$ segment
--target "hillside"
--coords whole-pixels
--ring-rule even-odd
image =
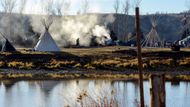
[[[50,32],[54,38],[60,46],[64,46],[69,43],[71,42],[75,42],[75,40],[71,40],[70,36],[72,35],[69,33],[74,31],[66,32],[71,27],[76,27],[73,29],[77,29],[78,27],[77,25],[73,25],[77,22],[79,26],[82,22],[84,28],[82,28],[82,30],[88,28],[88,30],[92,30],[92,29],[95,25],[99,25],[106,26],[106,27],[109,31],[113,31],[117,37],[121,40],[126,40],[127,36],[129,33],[133,33],[135,29],[135,20],[134,16],[128,16],[121,14],[115,15],[117,14],[90,14],[86,15],[68,16],[61,17],[59,16],[53,17],[53,24],[50,28]],[[41,19],[46,16],[34,15],[23,15],[21,16],[17,14],[11,14],[13,15],[9,16],[6,14],[1,13],[0,18],[0,31],[8,37],[11,42],[15,45],[23,47],[33,47],[36,43],[37,39],[44,28],[41,23]],[[182,31],[182,25],[181,21],[183,17],[183,14],[159,14],[158,17],[158,23],[157,28],[156,28],[162,40],[170,41],[174,41],[179,39],[181,38],[180,31]],[[151,27],[151,23],[150,21],[151,15],[145,15],[141,16],[141,26],[143,34],[145,35],[150,31]],[[87,37],[90,33],[89,32],[85,32],[85,33]],[[79,29],[78,33],[84,34]],[[7,20],[10,18],[11,21]],[[11,23],[10,25],[9,27],[9,23]],[[86,42],[85,39],[84,42]],[[72,22],[71,24],[69,23]],[[11,30],[10,28],[11,25]],[[10,34],[12,35],[7,35]]]

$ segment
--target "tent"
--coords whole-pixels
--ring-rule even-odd
[[[189,24],[190,20],[190,17],[186,14],[185,14],[181,21],[182,21],[182,26],[183,24],[182,30],[180,31],[182,35],[181,40],[188,37],[190,35],[190,31],[189,27],[190,23]]]
[[[1,42],[4,44],[2,44],[1,51],[6,52],[12,52],[16,51],[16,50],[12,44],[8,41],[9,40],[5,38],[5,41]]]
[[[187,37],[179,41],[179,45],[183,47],[189,47],[190,45],[190,36],[187,36]]]
[[[4,35],[0,32],[2,38],[1,39],[1,44],[0,45],[1,51],[6,52],[13,52],[17,50],[14,48],[14,47]]]
[[[45,32],[41,34],[41,35],[38,42],[37,43],[37,44],[34,48],[35,51],[51,52],[56,52],[60,51],[60,50],[56,43],[52,37],[48,30],[50,25],[52,24],[49,24],[47,25],[44,20],[43,24],[45,27]]]
[[[156,47],[161,46],[162,41],[161,40],[159,36],[159,35],[156,30],[157,22],[156,16],[153,16],[151,19],[151,21],[152,27],[150,31],[147,35],[143,44],[142,45],[146,47]]]

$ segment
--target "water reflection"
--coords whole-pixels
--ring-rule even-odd
[[[189,107],[190,105],[190,82],[180,82],[180,84],[178,85],[173,85],[167,82],[166,85],[166,95],[167,103],[167,107]]]
[[[32,81],[34,82],[28,81],[22,81],[14,83],[1,82],[0,89],[0,107],[63,107],[67,105],[69,105],[72,107],[76,107],[80,105],[76,100],[81,91],[87,91],[89,95],[93,100],[98,102],[101,98],[103,98],[107,97],[108,99],[115,98],[118,102],[120,106],[121,107],[134,107],[137,105],[139,97],[139,89],[138,82],[136,81],[121,81],[99,80],[65,80],[63,81]],[[189,107],[190,105],[190,82],[182,82],[181,81],[179,85],[173,85],[169,82],[167,82],[166,85],[166,99],[167,107]],[[145,104],[149,106],[149,85],[148,81],[145,81],[144,84]]]

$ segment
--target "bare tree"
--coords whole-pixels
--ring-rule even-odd
[[[19,9],[19,13],[22,14],[25,8],[26,2],[28,1],[24,0],[20,0]]]
[[[16,5],[16,0],[1,0],[1,6],[4,12],[7,13],[12,13]]]
[[[54,19],[53,15],[55,15],[55,4],[54,0],[41,0],[41,4],[44,11],[45,11],[46,15],[45,17],[40,20],[42,20],[46,23],[52,23]]]
[[[125,16],[125,20],[126,18],[125,23],[122,23],[125,25],[122,25],[127,27],[123,27],[123,31],[126,32],[123,36],[124,36],[123,39],[123,40],[127,41],[130,39],[127,37],[129,32],[128,27],[129,29],[128,25],[129,27],[129,15],[128,17],[129,14],[130,4],[129,0],[125,0],[123,4],[123,14],[127,15]]]
[[[70,1],[62,0],[56,0],[54,4],[53,3],[54,7],[53,5],[54,10],[54,14],[59,16],[66,15],[70,8],[71,4],[71,2]]]
[[[64,6],[63,10],[64,9],[63,11],[64,15],[68,14],[69,8],[70,10],[71,3],[72,2],[69,1],[65,2],[63,6]]]
[[[7,13],[0,18],[6,18],[7,23],[6,24],[6,25],[3,29],[4,35],[8,36],[9,37],[13,37],[14,35],[14,30],[12,26],[10,25],[14,24],[13,21],[14,23],[13,19],[14,20],[12,15],[11,15],[13,11],[16,7],[16,0],[1,0],[1,5],[0,3],[2,10],[3,8],[3,12]]]
[[[63,12],[63,10],[64,0],[59,0],[61,1],[56,1],[55,6],[55,10],[56,12],[55,13],[60,16],[62,16]]]
[[[141,2],[143,1],[141,0],[134,0],[134,8],[137,7],[139,7]]]
[[[47,15],[51,15],[55,13],[54,8],[54,0],[41,0],[41,4],[43,9]]]
[[[120,7],[120,0],[115,0],[114,3],[114,5],[113,5],[116,15],[119,11]]]
[[[113,6],[115,12],[115,16],[116,20],[114,26],[115,32],[116,30],[116,35],[119,36],[121,35],[119,34],[120,32],[119,33],[120,27],[119,25],[121,21],[119,16],[118,15],[120,7],[120,0],[115,0]]]
[[[127,15],[129,15],[130,3],[130,1],[129,0],[125,0],[123,4],[123,13]]]
[[[182,34],[181,39],[183,39],[187,37],[188,35],[189,37],[189,33],[190,19],[190,15],[189,17],[190,9],[190,0],[186,0],[185,3],[186,8],[187,8],[186,12],[184,12],[184,15],[181,21],[183,24],[182,30],[179,32]]]
[[[87,0],[83,0],[82,9],[82,11],[85,15],[89,10],[89,1]]]

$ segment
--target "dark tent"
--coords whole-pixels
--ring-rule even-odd
[[[8,52],[12,52],[16,51],[16,50],[10,42],[5,38],[5,41],[2,45],[1,51]]]

